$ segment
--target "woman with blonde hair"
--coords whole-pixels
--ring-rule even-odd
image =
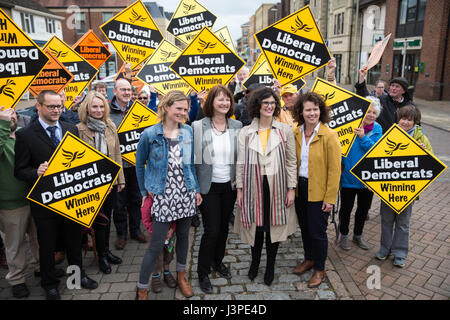
[[[90,91],[78,110],[80,122],[77,126],[79,131],[79,137],[84,141],[120,165],[122,165],[122,160],[120,150],[120,145],[115,125],[109,117],[109,106],[107,101],[101,93],[94,91]],[[105,200],[102,208],[95,219],[92,227],[94,231],[100,271],[106,274],[111,273],[111,267],[109,263],[118,264],[122,263],[121,259],[110,252],[109,246],[110,220],[116,192],[121,192],[125,186],[125,177],[121,169],[112,191]]]
[[[190,99],[181,91],[175,90],[165,95],[158,106],[158,112],[161,122],[145,130],[142,134],[136,151],[136,170],[138,182],[142,197],[143,204],[148,196],[154,198],[151,210],[153,222],[152,240],[143,258],[137,287],[136,300],[147,300],[149,285],[149,277],[163,248],[166,237],[172,222],[176,222],[176,255],[177,263],[176,268],[178,285],[185,298],[193,295],[192,287],[185,278],[185,271],[189,242],[189,229],[191,225],[191,219],[196,213],[196,206],[200,205],[202,201],[200,190],[194,166],[194,156],[193,133],[192,128],[183,124],[188,115]]]

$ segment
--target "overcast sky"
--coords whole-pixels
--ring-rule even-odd
[[[227,26],[235,43],[237,39],[241,36],[241,25],[249,21],[250,17],[254,14],[261,4],[266,3],[275,3],[281,1],[259,0],[197,0],[199,3],[218,17],[213,27],[213,32],[225,26]],[[168,12],[174,12],[178,6],[180,0],[156,0],[157,4],[164,7],[164,10]]]

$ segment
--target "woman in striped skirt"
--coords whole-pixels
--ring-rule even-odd
[[[291,126],[274,120],[280,114],[280,101],[274,91],[267,87],[263,87],[252,92],[247,106],[249,115],[253,120],[251,124],[241,129],[239,136],[238,156],[236,173],[237,200],[239,209],[236,215],[234,224],[235,232],[240,234],[241,240],[251,245],[252,260],[248,276],[252,280],[257,276],[265,234],[267,257],[267,264],[263,282],[270,286],[274,278],[274,268],[279,242],[286,240],[288,236],[296,231],[297,225],[297,220],[294,207],[295,189],[297,184],[296,167],[295,142]]]

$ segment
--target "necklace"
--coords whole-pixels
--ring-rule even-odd
[[[225,123],[225,127],[224,130],[221,130],[217,128],[213,120],[211,118],[211,125],[213,129],[219,133],[221,134],[218,134],[215,132],[216,135],[221,135],[225,133],[227,131],[228,127],[227,123]]]

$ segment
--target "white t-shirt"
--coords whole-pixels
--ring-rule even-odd
[[[219,183],[223,183],[231,181],[231,165],[230,161],[231,157],[231,150],[229,129],[226,132],[220,135],[216,135],[212,130],[212,138],[214,154],[213,160],[212,171],[212,182]]]

